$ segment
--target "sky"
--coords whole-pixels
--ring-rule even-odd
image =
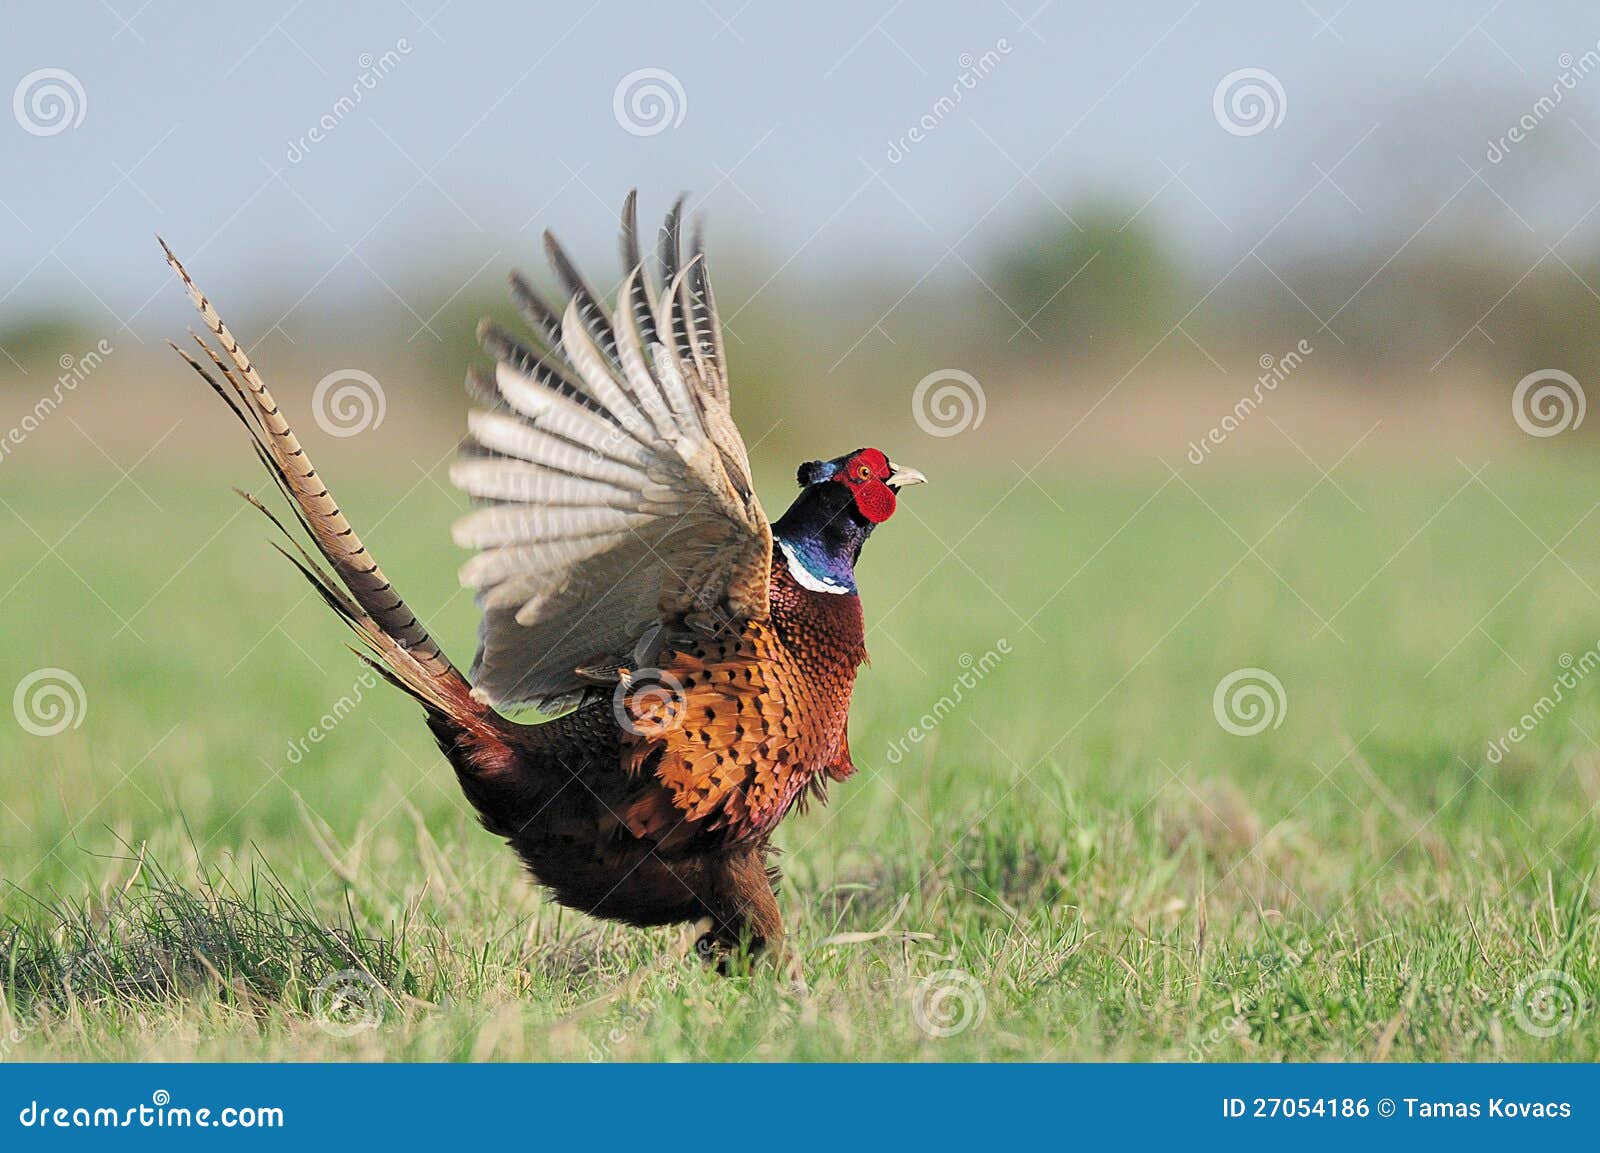
[[[783,6],[713,0],[672,4],[453,2],[189,4],[171,0],[6,1],[0,94],[13,96],[0,141],[0,320],[64,306],[145,338],[182,314],[153,238],[158,232],[243,307],[293,301],[296,316],[365,299],[407,309],[422,324],[479,276],[538,261],[540,231],[552,226],[581,252],[611,252],[616,206],[635,185],[650,216],[686,189],[722,244],[758,253],[772,280],[824,285],[839,273],[876,275],[909,287],[926,277],[980,278],[984,255],[1093,196],[1109,195],[1166,231],[1192,260],[1224,269],[1251,254],[1357,241],[1388,250],[1443,215],[1470,229],[1476,220],[1531,247],[1590,244],[1599,236],[1600,72],[1582,75],[1498,162],[1488,153],[1600,40],[1600,19],[1587,4],[1309,2],[1104,4],[820,2]],[[1253,122],[1227,99],[1241,85],[1263,98],[1267,116]],[[457,271],[420,291],[415,271],[438,265]]]

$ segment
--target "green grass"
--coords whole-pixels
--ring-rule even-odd
[[[860,775],[781,829],[784,911],[804,958],[810,993],[798,997],[768,972],[724,980],[679,957],[680,934],[605,926],[543,902],[498,842],[477,828],[411,706],[384,687],[367,688],[335,622],[264,543],[265,526],[239,512],[223,481],[254,480],[242,450],[235,466],[192,482],[148,465],[112,491],[116,473],[14,474],[0,507],[4,696],[31,670],[58,666],[80,679],[87,704],[80,728],[36,737],[1,712],[0,1056],[9,1059],[1426,1059],[1600,1059],[1599,889],[1600,675],[1584,681],[1497,764],[1485,750],[1600,639],[1600,471],[1577,462],[1491,465],[1476,483],[1456,464],[1344,466],[1334,488],[1308,467],[1098,477],[940,472],[871,543],[862,576],[874,662],[859,679],[850,735]],[[455,507],[436,472],[376,477],[335,446],[321,451],[356,522],[403,590],[461,660],[475,624],[445,529]],[[1285,687],[1283,723],[1248,738],[1225,732],[1212,712],[1217,682],[1242,667],[1269,669]],[[1584,1015],[1545,1037],[1518,1025],[1514,990],[1543,969],[1564,973]],[[300,757],[289,753],[344,696],[355,706]],[[961,1030],[939,1037],[917,1019],[978,1005]],[[345,996],[316,991],[342,971]]]

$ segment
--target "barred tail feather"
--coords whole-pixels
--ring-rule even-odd
[[[434,712],[463,722],[483,708],[471,699],[468,683],[437,645],[393,587],[341,511],[249,357],[174,254],[162,240],[168,262],[182,280],[205,325],[226,356],[226,361],[198,334],[191,333],[210,363],[210,368],[176,343],[168,342],[228,405],[250,433],[257,453],[328,568],[318,563],[279,519],[254,497],[240,493],[288,537],[296,552],[278,548],[298,568],[327,603],[353,628],[377,662],[373,667]]]

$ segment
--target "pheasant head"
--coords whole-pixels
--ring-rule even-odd
[[[806,462],[796,472],[802,492],[773,526],[773,537],[795,579],[806,588],[820,592],[855,593],[853,569],[865,541],[876,526],[889,519],[896,509],[898,489],[927,481],[920,471],[894,464],[879,448],[862,448],[831,460]]]

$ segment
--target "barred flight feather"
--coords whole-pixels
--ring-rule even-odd
[[[557,310],[521,276],[512,276],[512,294],[534,333],[530,343],[487,324],[479,333],[484,347],[498,362],[491,385],[480,375],[471,384],[482,408],[469,418],[470,446],[451,471],[453,483],[488,506],[464,517],[454,533],[459,543],[485,550],[461,571],[485,612],[473,674],[476,696],[497,705],[560,709],[579,702],[590,687],[578,668],[623,665],[646,629],[691,627],[713,608],[725,623],[764,618],[771,553],[771,529],[749,482],[748,453],[729,415],[720,328],[702,252],[685,263],[681,250],[682,199],[670,210],[656,249],[661,288],[653,290],[639,243],[635,197],[630,195],[622,210],[622,286],[610,312],[560,244],[547,234],[546,251],[567,301]]]

